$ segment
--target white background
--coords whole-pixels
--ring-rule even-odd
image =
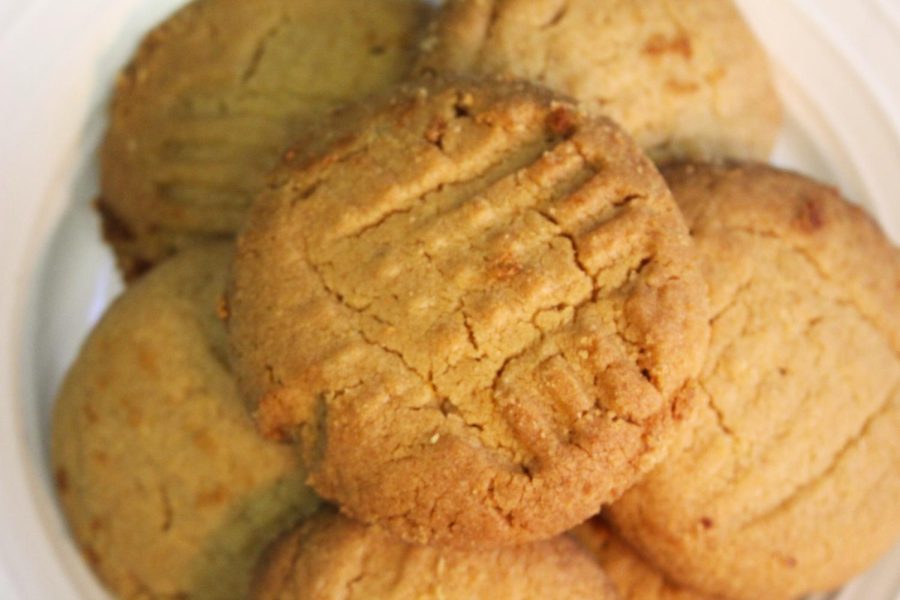
[[[113,76],[143,32],[181,0],[0,0],[0,335],[0,524],[0,599],[93,597],[97,591],[67,538],[50,494],[45,466],[47,410],[60,375],[76,351],[81,337],[115,288],[109,256],[98,242],[95,220],[87,205],[94,191],[95,165],[90,159],[103,125],[103,103]],[[737,0],[771,53],[789,118],[773,159],[839,185],[849,197],[867,204],[897,241],[900,237],[900,0]],[[900,553],[884,564],[880,576],[870,576],[851,585],[840,598],[848,600],[899,600]]]

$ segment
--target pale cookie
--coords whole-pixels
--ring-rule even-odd
[[[317,502],[304,481],[292,449],[262,439],[252,425],[227,365],[224,327],[216,314],[232,249],[224,246],[199,247],[171,260],[130,289],[112,305],[83,346],[59,393],[54,415],[52,455],[58,494],[76,541],[100,579],[119,598],[244,598],[259,553],[272,539],[314,509]]]
[[[504,600],[588,600],[615,600],[619,598],[598,565],[571,539],[560,537],[547,541],[490,551],[469,551],[410,545],[390,537],[376,527],[363,525],[330,511],[323,511],[280,540],[267,556],[255,589],[254,600],[462,600],[479,599]]]
[[[490,547],[548,538],[581,522],[620,494],[658,460],[690,400],[681,390],[701,366],[707,339],[707,298],[682,218],[657,170],[621,131],[607,120],[588,118],[546,92],[523,83],[459,81],[428,88],[409,87],[357,125],[349,136],[316,159],[287,166],[255,204],[239,244],[230,294],[230,330],[239,377],[266,435],[296,437],[313,486],[359,520],[379,523],[409,541]]]
[[[681,454],[675,454],[610,509],[610,516],[624,537],[673,579],[701,590],[736,598],[794,598],[811,591],[831,589],[869,566],[900,537],[900,255],[866,213],[842,200],[835,190],[790,173],[753,165],[732,167],[680,166],[665,172],[692,230],[710,289],[712,339],[700,384],[707,398],[694,439]]]
[[[714,597],[700,594],[673,583],[665,578],[660,572],[647,563],[609,528],[601,518],[595,517],[569,532],[576,539],[595,557],[620,596],[624,600],[715,600]]]
[[[589,112],[607,115],[619,122],[656,161],[679,157],[708,158],[712,157],[765,158],[771,150],[781,122],[781,111],[770,76],[766,57],[731,0],[448,0],[432,25],[432,32],[424,41],[418,72],[455,72],[482,75],[510,75],[534,81],[577,98]]]
[[[280,153],[307,127],[336,105],[388,88],[407,74],[430,8],[419,0],[196,0],[148,34],[119,80],[112,106],[110,127],[102,149],[102,188],[99,203],[104,219],[106,236],[114,248],[126,277],[135,276],[173,252],[203,238],[232,236],[240,226],[252,197],[263,186],[266,172],[276,163]]]

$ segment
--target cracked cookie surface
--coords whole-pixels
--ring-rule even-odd
[[[578,99],[585,109],[616,119],[654,159],[727,157],[763,159],[769,155],[780,126],[781,110],[769,73],[766,57],[731,0],[447,0],[423,43],[418,72],[452,72],[485,75],[509,75],[534,81]]]
[[[559,537],[546,541],[490,551],[470,551],[410,545],[389,536],[377,527],[363,525],[326,509],[301,525],[296,530],[277,542],[261,566],[261,575],[255,587],[255,600],[293,600],[299,598],[362,600],[373,598],[388,600],[467,600],[473,598],[504,600],[580,599],[615,600],[619,598],[600,568],[589,555],[570,539]]]
[[[263,187],[266,172],[277,163],[279,155],[332,107],[387,88],[405,76],[411,66],[416,42],[431,9],[419,0],[197,0],[150,32],[118,80],[112,107],[110,127],[102,148],[102,188],[99,202],[107,236],[127,277],[136,275],[177,250],[204,238],[231,236],[238,230],[253,196]]]
[[[666,579],[664,575],[649,564],[633,549],[617,536],[600,517],[594,517],[568,533],[595,557],[622,600],[718,600],[714,597],[698,593],[673,583]]]
[[[247,412],[225,360],[227,352],[224,328],[217,313],[233,248],[223,245],[199,246],[165,263],[118,298],[85,342],[57,397],[53,421],[52,456],[58,496],[78,545],[100,579],[120,599],[246,598],[253,567],[264,546],[318,505],[313,493],[306,485],[293,450],[261,438]]]
[[[699,383],[706,398],[692,441],[610,508],[609,515],[624,537],[671,577],[697,588],[736,598],[789,598],[837,586],[870,565],[900,537],[900,338],[900,255],[865,212],[845,202],[834,190],[793,174],[755,165],[720,167],[685,165],[663,170],[692,230],[711,295],[711,347]]]
[[[608,120],[589,118],[542,90],[523,83],[459,81],[405,89],[366,117],[324,155],[287,166],[255,204],[238,247],[229,298],[229,330],[240,378],[264,434],[297,439],[314,488],[357,519],[378,523],[410,541],[477,546],[508,544],[551,537],[587,518],[626,489],[658,459],[692,399],[683,388],[701,364],[707,338],[706,295],[683,221],[659,173],[628,137]]]

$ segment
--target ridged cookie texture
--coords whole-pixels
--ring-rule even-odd
[[[688,164],[663,171],[692,229],[709,288],[713,315],[710,351],[699,383],[707,399],[692,441],[610,508],[609,515],[621,534],[669,576],[693,587],[735,598],[789,598],[837,586],[872,563],[900,537],[900,255],[865,212],[847,203],[832,189],[797,175],[758,165],[714,167]]]
[[[707,297],[682,218],[658,171],[625,134],[607,120],[588,118],[547,92],[520,82],[472,82],[462,80],[404,89],[318,158],[289,164],[256,203],[238,245],[229,299],[229,329],[242,385],[267,436],[296,438],[315,489],[361,521],[378,523],[409,541],[490,547],[550,537],[584,520],[621,493],[658,460],[692,401],[685,384],[699,369],[707,342]]]
[[[127,276],[133,277],[175,251],[201,238],[232,236],[242,222],[251,199],[263,187],[265,175],[288,145],[297,142],[304,130],[334,106],[385,89],[403,78],[411,67],[417,41],[430,11],[427,5],[416,0],[196,0],[149,33],[119,79],[112,104],[110,125],[101,153],[102,172],[101,209],[107,235]]]
[[[768,157],[781,124],[781,110],[770,76],[766,56],[731,0],[447,0],[423,44],[418,72],[453,72],[483,75],[510,75],[535,81],[578,99],[587,110],[614,118],[654,159],[727,157],[760,159]]]
[[[716,597],[701,594],[671,582],[659,571],[650,565],[633,549],[614,533],[608,525],[599,517],[595,517],[569,532],[583,547],[595,557],[622,600],[716,600]]]
[[[600,568],[589,555],[570,539],[559,537],[547,541],[490,551],[469,551],[410,545],[389,536],[376,527],[364,525],[326,510],[301,525],[274,546],[263,564],[253,597],[257,600],[370,600],[467,600],[478,598],[501,600],[543,600],[549,598],[564,600],[615,600],[619,598]]]
[[[225,331],[215,311],[224,289],[231,247],[212,245],[190,250],[168,262],[131,288],[109,309],[83,346],[58,395],[53,421],[52,456],[58,494],[74,537],[94,571],[118,598],[245,598],[257,557],[271,541],[319,503],[306,485],[293,450],[261,438],[252,424],[226,362]]]

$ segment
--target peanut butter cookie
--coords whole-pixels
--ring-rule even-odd
[[[794,174],[759,165],[721,167],[686,165],[664,171],[691,228],[702,261],[712,306],[710,351],[699,383],[706,397],[692,441],[611,507],[609,514],[620,533],[669,577],[700,590],[735,598],[792,598],[837,586],[868,566],[900,538],[900,255],[865,212],[845,202],[836,191]]]
[[[255,600],[367,600],[371,599],[388,600],[469,600],[475,598],[502,600],[586,599],[614,600],[618,598],[599,566],[572,540],[560,536],[548,541],[497,550],[479,552],[410,545],[390,537],[376,527],[363,525],[330,511],[324,511],[278,542],[267,558],[255,591]]]
[[[293,450],[260,438],[247,414],[226,362],[225,331],[215,311],[224,289],[231,249],[222,245],[196,248],[165,263],[118,299],[90,335],[64,382],[55,407],[52,454],[59,497],[77,543],[102,582],[120,598],[245,598],[254,566],[263,547],[318,504],[303,479]]]
[[[584,520],[621,493],[658,460],[690,401],[683,388],[702,363],[707,339],[706,294],[681,215],[659,173],[630,139],[607,119],[586,117],[570,104],[526,83],[462,80],[405,89],[359,123],[344,139],[316,158],[289,164],[255,204],[238,248],[230,294],[230,333],[241,383],[267,436],[296,438],[313,486],[354,518],[380,524],[409,541],[474,546],[496,546],[552,537]]]
[[[617,536],[601,518],[595,517],[569,532],[576,539],[590,552],[594,555],[619,595],[624,600],[715,600],[715,598],[697,593],[669,581],[658,571],[648,564],[631,548]]]
[[[418,72],[448,71],[484,75],[510,75],[535,81],[578,99],[588,111],[607,115],[619,122],[656,161],[680,157],[705,158],[713,157],[766,158],[780,129],[781,111],[769,73],[766,57],[731,0],[448,0],[432,24],[431,35],[425,39]]]
[[[289,143],[295,143],[303,130],[335,105],[387,88],[406,75],[412,63],[416,42],[430,11],[426,4],[415,0],[196,0],[149,33],[119,80],[112,105],[110,128],[102,149],[102,189],[99,204],[104,219],[106,237],[114,247],[125,275],[133,277],[168,255],[198,239],[234,235],[253,196],[264,185],[264,177]]]

